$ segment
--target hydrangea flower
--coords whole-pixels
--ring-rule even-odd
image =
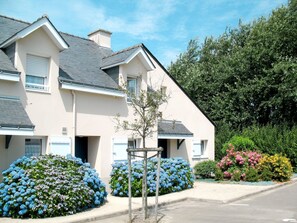
[[[0,185],[0,216],[10,217],[25,218],[29,217],[34,218],[50,217],[73,214],[93,207],[98,207],[104,203],[107,195],[105,186],[94,169],[91,169],[89,164],[84,164],[80,159],[70,156],[65,157],[52,155],[46,155],[38,157],[23,157],[12,163],[8,169],[3,172],[3,181]]]
[[[173,192],[179,191],[193,187],[194,179],[192,172],[192,170],[189,165],[186,161],[180,158],[171,158],[169,159],[161,159],[160,178],[159,190],[159,194],[165,194]],[[113,168],[111,174],[110,186],[112,190],[112,194],[116,196],[128,196],[128,162],[119,162],[112,165]],[[142,187],[143,165],[143,161],[134,161],[132,164],[132,175],[131,179],[132,187],[132,196],[136,197],[142,195]],[[153,158],[148,161],[148,166],[147,185],[148,195],[151,196],[155,195],[156,191],[157,159]]]

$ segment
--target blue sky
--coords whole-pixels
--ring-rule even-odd
[[[223,33],[227,27],[235,28],[240,18],[245,23],[250,22],[262,16],[268,16],[272,10],[288,2],[288,0],[157,0],[74,0],[0,0],[0,14],[30,22],[32,22],[46,13],[52,22],[58,30],[78,36],[85,37],[91,32],[100,28],[108,30],[112,32],[112,47],[115,51],[140,43],[144,43],[149,49],[165,67],[175,60],[180,53],[184,52],[190,39],[198,39],[201,44],[206,36],[212,36],[216,37]]]

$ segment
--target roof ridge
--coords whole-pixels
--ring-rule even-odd
[[[139,44],[137,44],[123,49],[119,51],[117,51],[113,53],[112,54],[105,57],[102,58],[105,59],[119,54],[124,52],[138,47],[142,47],[144,45],[141,43]]]
[[[3,15],[0,15],[0,17],[1,17],[15,21],[27,24],[28,25],[32,24],[32,23],[18,19],[17,19]]]
[[[78,38],[92,42],[95,42],[87,38],[79,36],[72,34],[67,33],[65,32],[59,31],[60,34],[68,35],[69,36]]]
[[[0,18],[1,17],[15,21],[20,22],[25,24],[30,25],[39,20],[43,18],[45,18],[49,19],[50,18],[46,15],[43,15],[35,20],[35,21],[31,23],[29,22],[17,19],[3,15],[0,14]],[[61,34],[64,34],[70,36],[79,38],[84,40],[93,41],[87,38],[81,37],[73,34],[65,33],[67,32],[57,31]]]

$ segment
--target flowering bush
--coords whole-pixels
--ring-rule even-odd
[[[159,192],[160,195],[183,190],[189,188],[193,188],[194,179],[194,175],[192,174],[192,170],[187,162],[180,158],[172,158],[168,159],[161,159],[160,177]],[[128,162],[120,162],[113,164],[111,175],[110,186],[112,190],[112,194],[116,196],[124,197],[128,196]],[[137,197],[142,195],[142,188],[143,166],[143,161],[134,161],[132,164],[132,175],[131,173],[132,195],[133,197]],[[148,162],[147,187],[148,195],[149,196],[155,195],[156,191],[157,159],[149,159]]]
[[[233,179],[237,181],[241,179],[244,180],[246,175],[246,171],[250,168],[255,168],[262,156],[261,154],[256,152],[250,151],[234,151],[234,147],[231,145],[230,149],[227,150],[227,155],[224,157],[222,159],[217,165],[223,172],[225,178],[229,179]],[[233,177],[234,173],[236,175]],[[240,175],[240,178],[237,176]]]
[[[289,180],[293,172],[293,169],[289,159],[279,154],[272,155],[274,156],[265,155],[261,158],[258,165],[258,171],[263,172],[267,171],[272,173],[271,176],[272,180],[281,181],[285,181]]]
[[[89,163],[83,163],[80,159],[70,156],[64,157],[52,155],[46,155],[35,158],[22,157],[11,164],[9,168],[3,172],[3,181],[0,185],[0,216],[8,217],[23,218],[29,217],[33,218],[52,217],[73,214],[89,208],[99,206],[104,203],[107,194],[104,185],[98,177],[98,175],[94,169],[91,169]]]

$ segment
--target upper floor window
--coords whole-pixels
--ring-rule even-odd
[[[26,89],[39,90],[44,91],[48,91],[49,89],[48,85],[49,67],[49,58],[31,55],[29,54],[27,55],[26,68]]]
[[[127,79],[127,89],[130,95],[137,96],[137,92],[138,88],[137,83],[137,78],[133,78],[129,77]],[[132,101],[131,100],[129,97],[129,95],[127,99],[128,101]]]

